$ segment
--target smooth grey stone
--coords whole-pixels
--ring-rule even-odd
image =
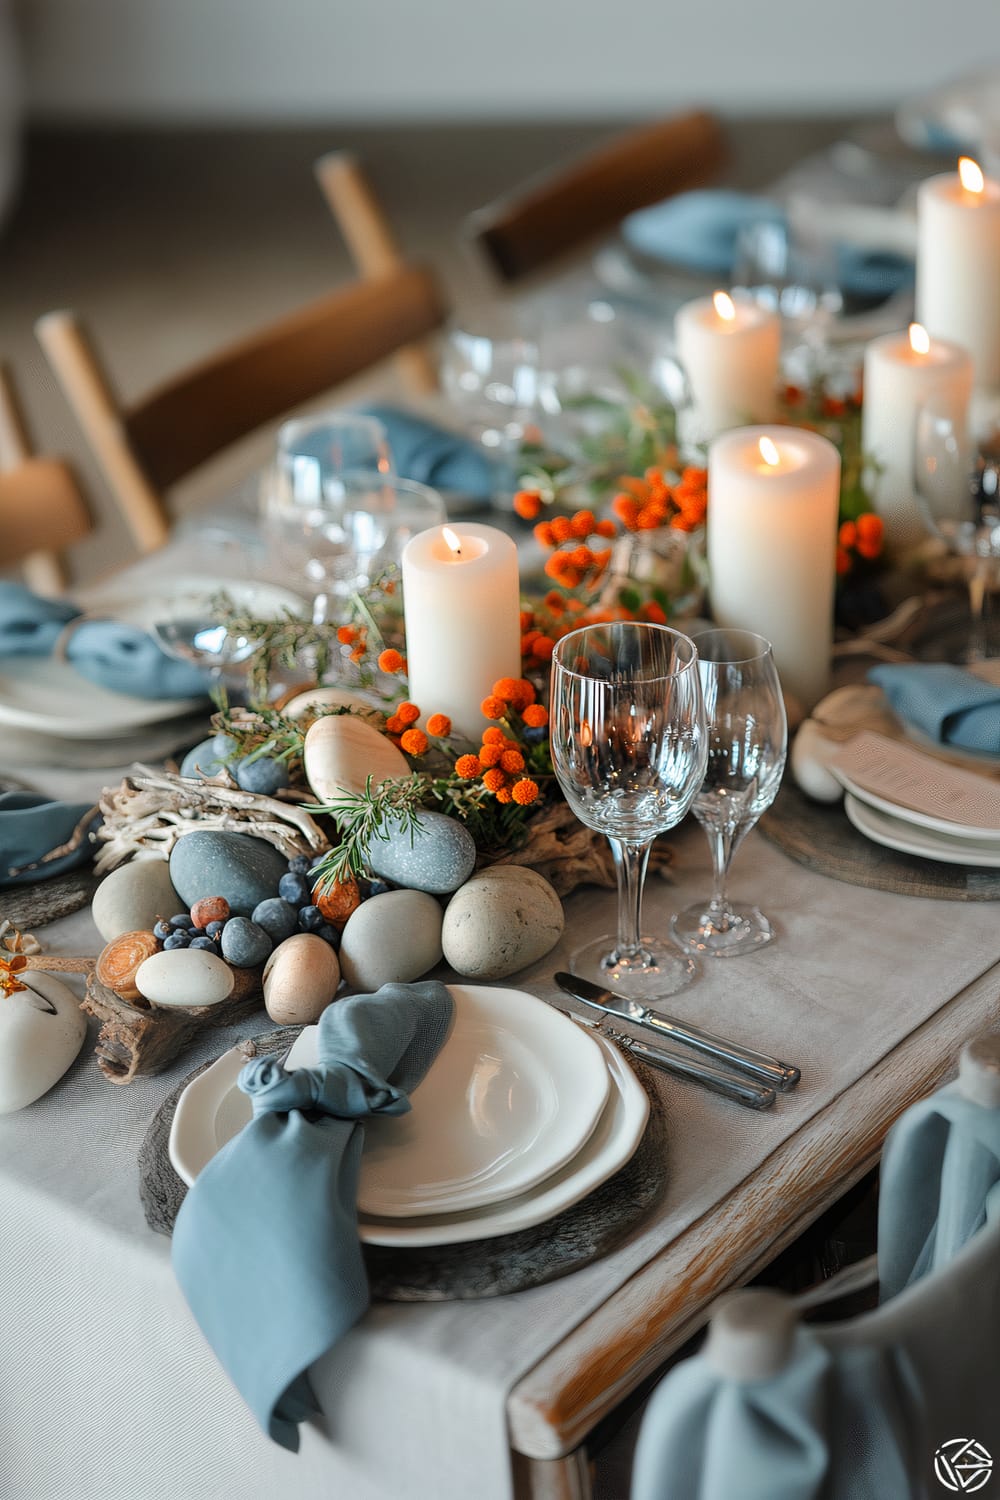
[[[280,897],[272,897],[260,903],[252,912],[252,920],[266,932],[276,946],[298,930],[298,910],[290,903]]]
[[[249,918],[237,915],[228,920],[221,934],[221,944],[222,956],[235,967],[250,968],[264,963],[270,955],[273,947],[272,940],[265,929]]]
[[[286,764],[269,757],[261,757],[255,760],[240,760],[234,768],[234,775],[238,785],[244,790],[263,796],[272,796],[279,790],[289,785],[289,773]]]
[[[270,844],[254,836],[215,830],[195,830],[182,836],[175,845],[170,857],[170,879],[182,902],[189,910],[196,900],[210,896],[222,896],[228,903],[232,914],[249,917],[257,905],[276,894],[279,881],[287,869],[286,859]]]
[[[416,815],[421,827],[411,832],[398,824],[385,840],[373,839],[368,850],[369,866],[375,874],[405,888],[436,894],[445,894],[456,890],[467,881],[475,867],[477,853],[474,840],[464,825],[448,815],[421,809]]]
[[[361,904],[351,915],[343,930],[340,952],[340,966],[344,979],[353,989],[364,992],[376,990],[388,982],[410,982],[420,977],[437,964],[442,956],[441,939],[442,908],[432,895],[414,890],[399,890],[376,896]]]

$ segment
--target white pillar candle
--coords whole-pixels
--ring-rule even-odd
[[[963,416],[972,390],[973,368],[970,356],[955,344],[929,337],[921,325],[913,324],[908,333],[887,334],[867,344],[864,362],[864,395],[862,411],[862,449],[879,467],[873,478],[872,493],[875,507],[885,523],[887,547],[899,553],[920,543],[928,533],[914,494],[916,412],[930,398],[944,398],[958,417]]]
[[[781,335],[778,315],[751,302],[735,301],[722,291],[687,303],[679,309],[674,320],[678,357],[686,373],[692,395],[697,436],[705,441],[730,427],[771,419],[775,410]]]
[[[770,640],[782,686],[808,709],[827,691],[832,644],[835,561],[841,462],[834,444],[816,434],[795,428],[771,426],[735,430],[716,439],[709,451],[708,478],[707,546],[712,615],[720,626],[752,630]]]
[[[411,538],[401,558],[409,697],[426,717],[437,711],[450,716],[455,732],[478,742],[485,724],[480,705],[500,677],[520,677],[520,598],[517,553],[514,541],[499,530],[483,525],[456,521],[454,527],[434,527]]]
[[[976,164],[966,157],[959,162],[960,171],[926,179],[918,189],[917,216],[916,317],[932,336],[949,340],[968,350],[973,359],[976,387],[988,391],[1000,390],[1000,183],[985,178]]]

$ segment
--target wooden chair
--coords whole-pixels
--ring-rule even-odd
[[[501,280],[512,283],[602,233],[606,233],[631,212],[710,181],[722,167],[727,152],[722,127],[713,115],[694,111],[639,128],[616,139],[564,169],[546,174],[509,196],[472,214],[466,222],[467,234],[480,245]]]
[[[40,319],[35,330],[141,551],[149,551],[164,543],[170,531],[164,491],[219,451],[304,402],[341,383],[438,327],[446,313],[436,281],[426,268],[403,264],[377,279],[355,283],[313,303],[184,371],[132,405],[123,405],[88,334],[72,311],[55,311]]]
[[[67,577],[61,551],[93,530],[87,503],[69,466],[57,459],[33,456],[29,434],[9,371],[0,365],[0,534],[2,538],[1,565],[19,566],[27,584],[41,594],[57,594],[66,587]]]
[[[365,175],[357,157],[349,151],[334,151],[321,156],[314,164],[314,171],[320,188],[360,274],[366,278],[381,278],[404,264],[405,258],[381,205]],[[436,391],[439,383],[435,362],[422,344],[416,343],[399,350],[396,360],[402,379],[416,396]]]

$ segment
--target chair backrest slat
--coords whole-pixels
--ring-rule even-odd
[[[0,365],[0,527],[3,566],[18,565],[28,585],[41,594],[56,594],[65,588],[68,578],[61,551],[93,529],[89,510],[75,477],[65,464],[55,459],[33,458],[30,433],[10,372]]]

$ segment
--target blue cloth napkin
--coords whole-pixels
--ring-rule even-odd
[[[81,675],[100,686],[135,698],[156,699],[196,697],[207,693],[206,675],[191,663],[168,657],[148,634],[137,627],[108,619],[87,619],[72,632],[67,642],[66,658]],[[14,581],[0,581],[0,656],[49,656],[65,626],[83,613],[71,602],[40,597]]]
[[[941,743],[967,749],[1000,754],[1000,689],[953,665],[932,663],[881,664],[868,670],[868,678],[882,689],[893,710],[898,716]]]
[[[173,1264],[179,1283],[206,1338],[263,1429],[281,1446],[298,1451],[298,1424],[319,1410],[306,1373],[359,1319],[369,1304],[368,1285],[358,1236],[356,1202],[366,1116],[409,1111],[408,1093],[421,1081],[444,1042],[453,1016],[453,1000],[444,985],[430,981],[414,985],[386,984],[377,992],[334,1002],[320,1016],[317,1067],[289,1072],[270,1056],[248,1063],[238,1081],[253,1102],[254,1118],[200,1173],[183,1203],[173,1233]]]
[[[499,488],[510,487],[506,463],[490,455],[479,443],[459,433],[449,430],[404,409],[381,405],[364,407],[364,413],[382,422],[386,429],[396,472],[401,476],[463,498],[488,503]]]
[[[50,800],[34,793],[14,791],[0,795],[0,887],[27,883],[49,878],[89,862],[94,851],[86,840],[76,849],[60,856],[35,869],[24,869],[67,842],[88,810],[88,804],[69,804]],[[20,874],[13,874],[12,870],[22,870]]]

